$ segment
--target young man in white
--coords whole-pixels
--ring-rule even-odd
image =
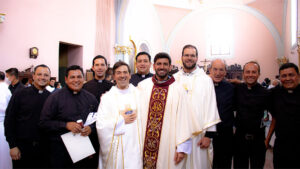
[[[189,124],[192,124],[190,115],[194,113],[187,113],[187,109],[185,107],[187,99],[183,99],[183,90],[181,93],[175,80],[169,73],[171,69],[171,57],[166,53],[158,53],[154,59],[154,65],[155,75],[151,78],[146,79],[139,83],[138,87],[140,91],[140,98],[139,110],[141,115],[143,147],[143,167],[146,169],[180,169],[184,168],[184,157],[191,152],[191,139],[193,130]]]
[[[217,131],[215,125],[220,122],[217,106],[215,92],[213,83],[210,77],[205,74],[197,65],[198,55],[197,48],[192,45],[185,45],[182,51],[182,57],[183,69],[174,75],[176,82],[180,84],[182,90],[184,90],[188,95],[188,103],[189,113],[194,113],[195,115],[194,124],[196,132],[192,134],[195,136],[192,140],[192,152],[187,158],[186,168],[191,169],[208,169],[212,167],[212,147],[209,132]]]
[[[110,91],[109,91],[103,95],[98,110],[98,116],[96,124],[100,146],[100,154],[99,169],[110,169],[114,168],[119,169],[142,169],[142,148],[141,139],[140,117],[137,111],[138,101],[138,91],[133,85],[129,84],[130,76],[130,71],[129,67],[126,63],[119,61],[113,66],[113,76],[117,86],[113,86]]]

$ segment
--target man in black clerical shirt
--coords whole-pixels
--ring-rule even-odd
[[[8,83],[10,83],[9,86],[9,88],[12,94],[16,93],[14,92],[20,89],[24,88],[24,86],[19,80],[18,73],[19,75],[18,69],[16,68],[11,68],[7,70],[6,71],[6,78],[8,79]]]
[[[150,72],[151,62],[151,55],[146,52],[139,52],[136,57],[136,61],[137,73],[132,75],[131,76],[130,83],[134,85],[135,86],[137,86],[139,82],[145,79],[153,76],[152,72],[151,74]]]
[[[107,68],[108,68],[106,58],[103,56],[99,55],[95,57],[94,56],[92,69],[94,74],[94,79],[89,81],[88,82],[84,84],[83,88],[95,96],[98,102],[100,103],[100,97],[106,92],[110,90],[113,85],[110,81],[105,80],[105,76]]]
[[[209,72],[210,72],[210,76],[214,82],[218,109],[219,115],[221,119],[221,123],[217,123],[217,132],[213,139],[214,157],[213,158],[213,169],[231,169],[232,158],[233,154],[233,129],[234,115],[233,110],[234,102],[233,104],[234,98],[234,87],[231,83],[227,82],[224,78],[226,74],[226,65],[224,60],[217,59],[211,62],[211,66]]]
[[[39,168],[43,167],[43,156],[41,142],[41,133],[39,129],[39,121],[42,108],[46,100],[50,94],[45,88],[50,80],[50,69],[45,65],[37,65],[34,69],[33,77],[34,81],[31,87],[21,89],[16,91],[9,103],[9,108],[6,112],[6,117],[4,122],[5,126],[5,135],[10,147],[10,154],[12,158],[13,162],[13,168]]]
[[[43,108],[40,120],[40,125],[45,134],[49,141],[49,146],[50,166],[53,168],[96,168],[99,166],[93,162],[95,158],[98,162],[98,156],[93,155],[82,160],[74,164],[73,163],[63,142],[60,136],[68,132],[79,133],[83,136],[89,136],[92,142],[93,146],[98,145],[97,137],[94,123],[87,125],[82,128],[80,124],[76,123],[77,120],[81,120],[85,123],[89,115],[93,115],[93,112],[97,112],[97,107],[98,103],[95,97],[90,93],[82,89],[84,79],[82,67],[74,65],[67,68],[65,77],[66,87],[53,93],[47,100]],[[97,142],[93,142],[96,140]]]
[[[280,80],[283,86],[278,86],[272,89],[272,95],[271,100],[272,106],[271,111],[272,117],[272,121],[268,135],[265,141],[267,148],[275,128],[276,137],[273,151],[274,155],[273,158],[274,168],[300,168],[300,143],[299,145],[300,137],[300,96],[299,73],[299,69],[295,64],[291,63],[286,63],[281,66],[279,70]]]
[[[257,82],[257,80],[260,74],[260,67],[258,63],[254,61],[250,61],[244,65],[243,70],[243,78],[246,83],[241,83],[236,86],[235,95],[236,122],[235,143],[234,164],[234,168],[249,168],[249,159],[251,168],[262,168],[264,167],[266,148],[264,143],[265,137],[265,128],[262,122],[265,110],[268,109],[269,92]]]

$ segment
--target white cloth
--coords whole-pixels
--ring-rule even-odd
[[[98,109],[98,115],[97,119],[96,124],[100,145],[100,154],[99,169],[110,169],[114,168],[119,169],[142,169],[142,149],[140,135],[141,128],[140,127],[140,116],[138,111],[137,114],[137,120],[130,124],[125,124],[123,117],[120,115],[120,111],[126,110],[126,107],[130,106],[131,109],[135,111],[137,108],[138,94],[138,90],[134,86],[130,84],[128,89],[124,90],[119,90],[116,86],[112,87],[110,91],[104,94],[101,99],[101,102]]]
[[[12,167],[12,160],[10,156],[10,151],[9,146],[6,140],[4,133],[4,124],[5,112],[8,104],[11,97],[11,93],[9,89],[8,90],[8,85],[4,82],[0,82],[0,169],[11,169]]]
[[[185,116],[186,112],[185,105],[181,101],[181,94],[177,84],[174,82],[169,86],[167,98],[163,120],[163,123],[161,132],[158,156],[156,167],[158,169],[182,169],[184,166],[184,160],[177,165],[175,165],[174,156],[177,148],[180,152],[190,153],[191,145],[188,141],[191,137],[191,133],[185,132],[188,123],[186,122],[189,118],[189,116]],[[144,145],[145,134],[148,117],[148,113],[150,100],[153,86],[152,77],[144,80],[138,84],[138,88],[140,92],[140,103],[138,108],[141,114],[142,132],[142,142]],[[183,130],[178,130],[177,126],[176,126],[179,121],[182,125],[179,128]],[[177,147],[180,146],[180,148]]]
[[[49,84],[47,87],[46,85],[46,90],[48,90],[51,94],[55,89],[55,88],[50,86]]]
[[[220,122],[220,118],[218,113],[215,92],[213,83],[210,77],[205,74],[203,70],[197,67],[194,71],[190,73],[185,73],[182,69],[174,75],[177,83],[181,86],[181,90],[185,91],[188,95],[188,99],[187,103],[188,105],[189,111],[195,117],[191,119],[190,123],[194,124],[193,125],[192,131],[195,137],[192,140],[192,146],[193,144],[192,153],[187,157],[186,166],[187,169],[208,169],[212,167],[212,143],[208,149],[201,149],[197,144],[204,136],[206,131],[215,131],[216,129],[215,125]]]

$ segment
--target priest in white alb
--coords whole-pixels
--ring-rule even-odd
[[[216,130],[216,124],[220,122],[217,106],[216,99],[213,82],[209,76],[207,76],[205,72],[196,65],[198,58],[198,52],[196,47],[192,45],[185,45],[182,51],[182,57],[183,69],[178,72],[174,76],[176,80],[180,85],[182,90],[184,90],[188,95],[188,102],[189,113],[192,113],[195,117],[191,119],[191,122],[194,126],[192,130],[194,135],[192,142],[193,147],[192,149],[192,153],[187,157],[186,166],[187,169],[208,169],[212,168],[213,146],[212,148],[211,140]]]
[[[184,169],[184,160],[187,154],[191,153],[191,138],[192,134],[189,126],[190,114],[185,107],[186,103],[186,99],[182,99],[184,92],[180,93],[178,86],[173,76],[168,75],[171,69],[171,57],[166,53],[158,53],[154,59],[154,65],[155,75],[151,78],[145,79],[137,85],[140,92],[140,103],[138,109],[141,115],[142,131],[143,155],[143,169]]]
[[[113,76],[117,86],[114,86],[106,93],[101,97],[101,102],[98,109],[98,113],[96,125],[100,145],[99,162],[99,169],[142,169],[142,150],[140,121],[140,117],[137,111],[138,98],[138,90],[133,85],[129,84],[130,76],[130,71],[129,66],[125,63],[119,60],[113,67]]]
[[[4,80],[5,80],[5,73],[0,71],[0,169],[11,169],[12,167],[12,160],[10,154],[10,149],[5,137],[4,132],[4,124],[5,112],[9,102],[12,94],[8,88],[8,86]]]

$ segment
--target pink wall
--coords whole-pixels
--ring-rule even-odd
[[[109,63],[114,63],[114,48],[113,48],[115,44],[115,21],[116,23],[115,17],[114,4],[114,0],[97,0],[97,8],[96,29],[96,34],[95,51],[95,55],[102,55],[106,57]]]
[[[92,59],[95,53],[96,11],[96,0],[53,0],[49,1],[33,0],[0,0],[0,11],[7,14],[4,23],[0,24],[0,53],[1,59],[0,70],[2,71],[10,67],[18,67],[21,71],[33,65],[37,65],[42,63],[46,64],[51,68],[52,76],[58,76],[58,55],[59,41],[60,41],[83,46],[83,56],[82,65],[84,69],[90,68]],[[39,48],[39,55],[37,59],[29,59],[29,48],[35,46]]]
[[[280,34],[281,36],[282,34],[283,14],[284,4],[284,0],[257,0],[252,3],[251,3],[247,6],[254,8],[266,16],[275,26]]]
[[[156,13],[157,11],[161,24],[162,22],[162,29],[164,36],[165,40],[167,40],[171,32],[179,21],[185,16],[189,13],[191,12],[191,10],[175,8],[172,8],[164,6],[159,5],[155,5]],[[167,23],[168,24],[163,24],[163,23]],[[171,16],[173,17],[170,17]]]
[[[180,60],[182,47],[186,44],[192,44],[196,45],[199,51],[199,57],[198,61],[200,65],[204,65],[199,62],[203,60],[206,56],[207,34],[208,33],[205,27],[205,19],[214,14],[228,14],[233,16],[234,40],[234,54],[232,59],[226,59],[228,64],[232,64],[237,63],[242,65],[251,60],[255,60],[259,62],[262,68],[260,80],[266,77],[274,78],[278,70],[278,66],[276,62],[277,52],[275,42],[270,33],[263,23],[253,16],[241,10],[234,9],[230,8],[219,8],[205,12],[199,13],[189,18],[184,27],[180,29],[172,43],[170,49],[170,53],[173,59],[173,64],[178,64]]]

